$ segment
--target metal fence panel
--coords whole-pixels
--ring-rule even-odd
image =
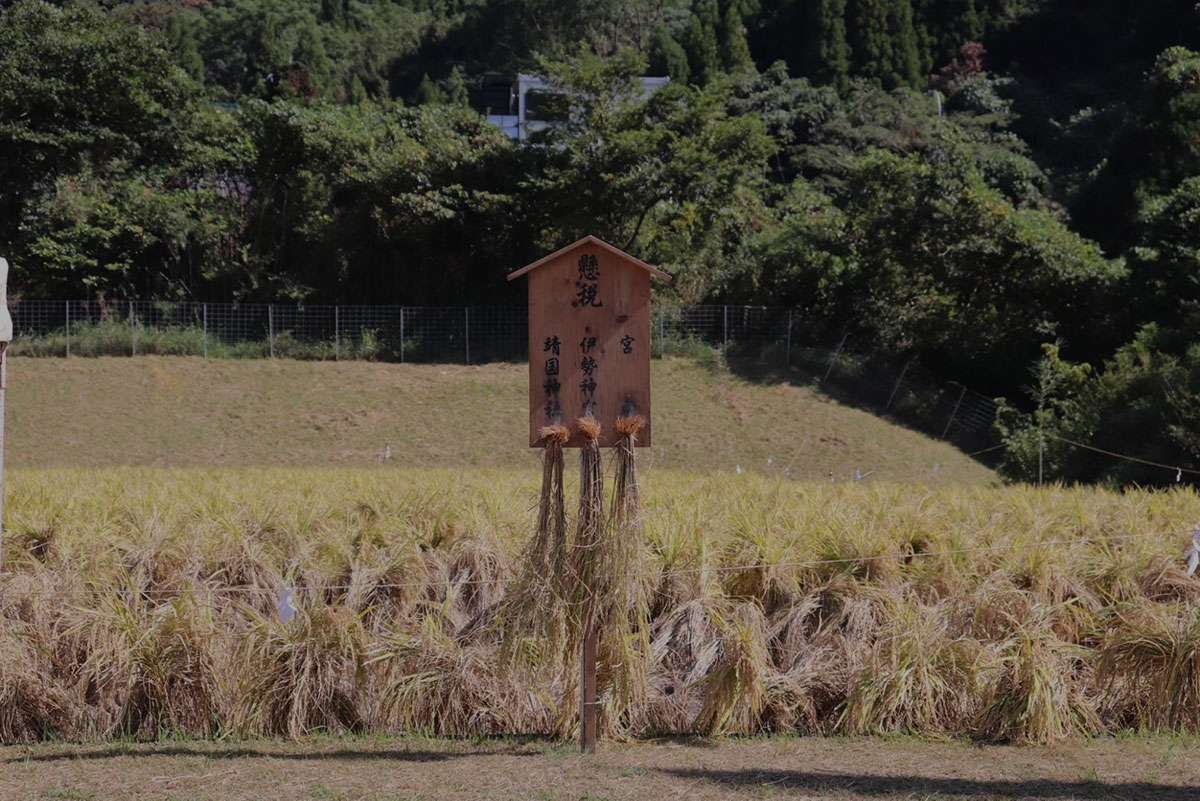
[[[402,362],[481,363],[527,359],[527,307],[508,306],[293,305],[146,301],[76,301],[20,299],[10,305],[14,326],[13,355],[64,356],[159,354],[189,354],[223,358],[353,359]],[[997,410],[994,400],[934,374],[914,362],[855,339],[842,332],[815,327],[795,310],[778,307],[714,305],[682,306],[658,303],[652,321],[653,354],[749,359],[793,369],[839,397],[970,448],[987,442]]]

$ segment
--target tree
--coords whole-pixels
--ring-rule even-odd
[[[871,266],[851,288],[857,313],[856,324],[897,350],[914,349],[977,383],[1002,386],[1006,377],[1021,373],[1048,331],[1072,341],[1093,335],[1094,320],[1125,274],[1121,266],[1106,261],[1094,245],[1078,237],[1045,211],[1014,208],[1004,196],[989,187],[966,155],[952,150],[931,158],[875,152],[855,162],[845,190],[843,209],[847,217],[847,237],[854,242],[858,260]]]
[[[751,54],[746,39],[741,15],[736,5],[730,5],[721,21],[720,40],[722,65],[727,72],[737,72],[745,69],[752,64]]]
[[[855,71],[886,89],[915,85],[920,79],[920,62],[913,22],[911,0],[853,0],[851,7],[853,37],[851,44]]]
[[[809,51],[815,56],[810,73],[819,80],[830,83],[840,90],[845,90],[849,76],[851,54],[846,35],[846,0],[818,0],[813,5],[814,20],[811,28],[815,42],[809,45]]]
[[[656,76],[669,76],[672,81],[685,82],[689,79],[689,67],[687,54],[682,47],[671,35],[665,23],[659,23],[655,28],[651,38],[649,54],[649,73]]]
[[[717,227],[719,218],[739,193],[760,182],[773,146],[757,118],[730,116],[727,111],[727,89],[718,83],[704,89],[674,83],[644,98],[635,79],[643,69],[641,58],[627,50],[605,59],[586,52],[564,61],[543,63],[543,70],[551,84],[563,93],[572,111],[565,122],[537,134],[544,147],[521,150],[531,160],[524,165],[523,193],[532,216],[521,225],[544,233],[543,249],[591,233],[669,264],[691,249],[680,245],[680,237],[696,242]]]
[[[30,209],[38,206],[40,193],[55,193],[73,176],[85,174],[88,186],[169,164],[189,141],[189,127],[198,111],[198,88],[178,65],[163,38],[124,23],[96,7],[80,4],[60,8],[35,0],[28,0],[0,13],[0,239],[18,269],[14,274],[14,289],[36,280],[36,264],[26,263],[25,243],[41,229],[17,229],[30,221]],[[101,187],[91,197],[108,192]]]
[[[715,0],[696,0],[683,39],[683,46],[688,58],[689,74],[692,82],[702,86],[707,84],[715,78],[720,68],[720,56],[716,28],[719,21]]]
[[[446,98],[444,90],[429,78],[429,74],[424,74],[413,98],[413,102],[417,105],[440,105],[446,103]]]
[[[452,69],[445,83],[445,90],[446,102],[452,105],[466,107],[469,105],[469,100],[467,88],[462,72],[457,64]]]

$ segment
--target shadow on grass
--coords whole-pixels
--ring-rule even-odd
[[[936,797],[1003,799],[1013,798],[1061,801],[1098,801],[1110,799],[1137,799],[1141,801],[1193,801],[1200,796],[1199,788],[1140,782],[1067,781],[1042,779],[1004,780],[979,780],[918,776],[887,776],[847,773],[821,773],[779,770],[713,770],[681,768],[663,769],[662,773],[678,778],[704,781],[731,789],[768,788],[775,791],[790,790],[821,794],[839,792],[861,796],[909,798]]]
[[[956,400],[960,385],[944,382],[939,398],[927,391],[923,392],[927,404],[920,413],[906,414],[896,400],[903,400],[904,394],[891,392],[900,374],[881,373],[876,383],[859,376],[848,385],[842,383],[841,376],[835,373],[832,380],[825,380],[825,370],[808,370],[800,366],[786,366],[778,361],[735,355],[728,358],[726,365],[730,373],[748,382],[761,385],[776,385],[786,383],[811,389],[828,400],[843,406],[866,412],[903,428],[946,442],[983,465],[995,469],[997,460],[993,451],[986,456],[977,453],[993,444],[990,431],[962,427]]]
[[[242,746],[224,749],[217,746],[208,748],[171,744],[150,745],[141,746],[112,746],[99,750],[89,750],[84,746],[43,754],[29,754],[6,758],[3,763],[8,764],[29,762],[38,763],[156,757],[196,757],[213,760],[256,759],[274,759],[292,761],[361,761],[444,762],[465,758],[496,755],[509,756],[536,756],[540,752],[518,745],[507,748],[491,748],[448,751],[416,748],[400,749],[331,748],[327,750],[315,750],[321,746],[294,745],[295,749],[314,749],[290,751]]]

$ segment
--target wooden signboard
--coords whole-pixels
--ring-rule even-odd
[[[529,446],[541,446],[538,430],[550,424],[563,424],[572,431],[567,447],[579,447],[582,439],[574,427],[577,419],[591,415],[601,424],[600,446],[612,447],[620,440],[613,423],[621,416],[641,416],[646,421],[636,441],[639,446],[651,445],[650,360],[650,276],[670,280],[670,276],[590,235],[507,276],[509,280],[528,275],[530,377]]]

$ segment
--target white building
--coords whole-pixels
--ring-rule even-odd
[[[488,121],[498,126],[513,140],[525,140],[531,134],[554,123],[544,112],[546,97],[559,92],[536,75],[518,74],[509,87],[507,108],[498,108],[497,101],[502,99],[497,91],[498,86],[485,87],[485,96],[494,104],[485,109]],[[638,78],[646,96],[669,83],[669,77],[644,77]]]

